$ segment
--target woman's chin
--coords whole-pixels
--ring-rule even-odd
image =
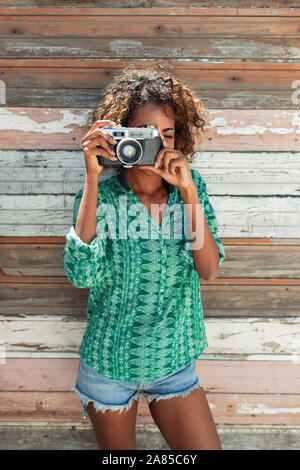
[[[140,171],[146,174],[146,175],[150,175],[151,176],[155,175],[155,173],[149,169],[144,166],[145,167],[141,166],[140,166],[135,167],[139,169],[139,171]]]

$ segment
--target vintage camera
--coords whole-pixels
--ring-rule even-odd
[[[101,156],[97,155],[99,165],[108,166],[116,166],[131,167],[134,165],[154,165],[157,154],[164,146],[163,141],[159,135],[158,130],[155,126],[148,126],[144,128],[135,128],[117,127],[105,126],[101,128],[101,130],[112,136],[118,143],[114,145],[109,143],[109,146],[114,150],[118,160],[113,161]],[[101,146],[96,147],[101,148]]]

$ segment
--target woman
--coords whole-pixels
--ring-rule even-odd
[[[77,378],[74,388],[91,420],[100,449],[136,449],[135,427],[139,392],[143,392],[149,404],[151,415],[171,449],[222,449],[203,387],[195,370],[195,360],[208,345],[204,326],[199,279],[214,280],[226,254],[218,235],[216,217],[206,191],[206,184],[198,171],[190,169],[187,155],[194,156],[194,136],[201,138],[204,122],[201,116],[203,109],[201,101],[194,98],[190,88],[168,73],[151,69],[139,70],[130,65],[106,88],[103,101],[96,109],[96,122],[82,140],[86,168],[85,185],[75,196],[73,223],[67,235],[63,258],[66,273],[71,283],[80,288],[91,288],[87,308],[87,326],[80,347],[80,359]],[[105,126],[137,127],[156,126],[164,143],[155,160],[155,166],[147,165],[118,168],[109,179],[98,181],[105,166],[99,165],[96,155],[100,155],[113,162],[118,160],[111,148],[115,142],[101,127]],[[185,219],[185,235],[180,237],[174,228],[181,219]],[[174,207],[181,208],[181,218],[175,215]],[[163,211],[152,210],[158,203]]]

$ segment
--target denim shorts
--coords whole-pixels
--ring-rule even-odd
[[[149,404],[154,399],[159,400],[185,396],[198,387],[202,387],[202,383],[196,373],[196,365],[195,360],[189,364],[166,376],[147,382],[133,382],[110,379],[100,374],[89,366],[80,358],[77,379],[72,391],[75,391],[83,404],[84,410],[84,419],[86,412],[86,408],[89,402],[93,402],[94,408],[98,411],[105,412],[105,410],[119,410],[120,414],[124,408],[128,410],[134,400],[139,401],[139,392],[143,394]]]

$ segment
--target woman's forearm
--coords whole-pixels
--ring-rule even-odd
[[[86,173],[84,188],[82,197],[77,216],[75,227],[75,231],[82,241],[88,244],[90,244],[97,234],[96,229],[97,218],[96,215],[97,208],[98,188],[98,184],[99,180],[98,176],[94,175],[88,176]]]
[[[207,280],[212,280],[216,278],[219,271],[219,254],[217,245],[211,232],[199,200],[199,198],[196,186],[192,185],[189,189],[181,192],[184,203],[191,206],[191,212],[187,211],[187,217],[190,229],[190,233],[195,234],[191,240],[191,245],[195,268],[198,273],[200,278]],[[201,248],[197,248],[200,244]]]

